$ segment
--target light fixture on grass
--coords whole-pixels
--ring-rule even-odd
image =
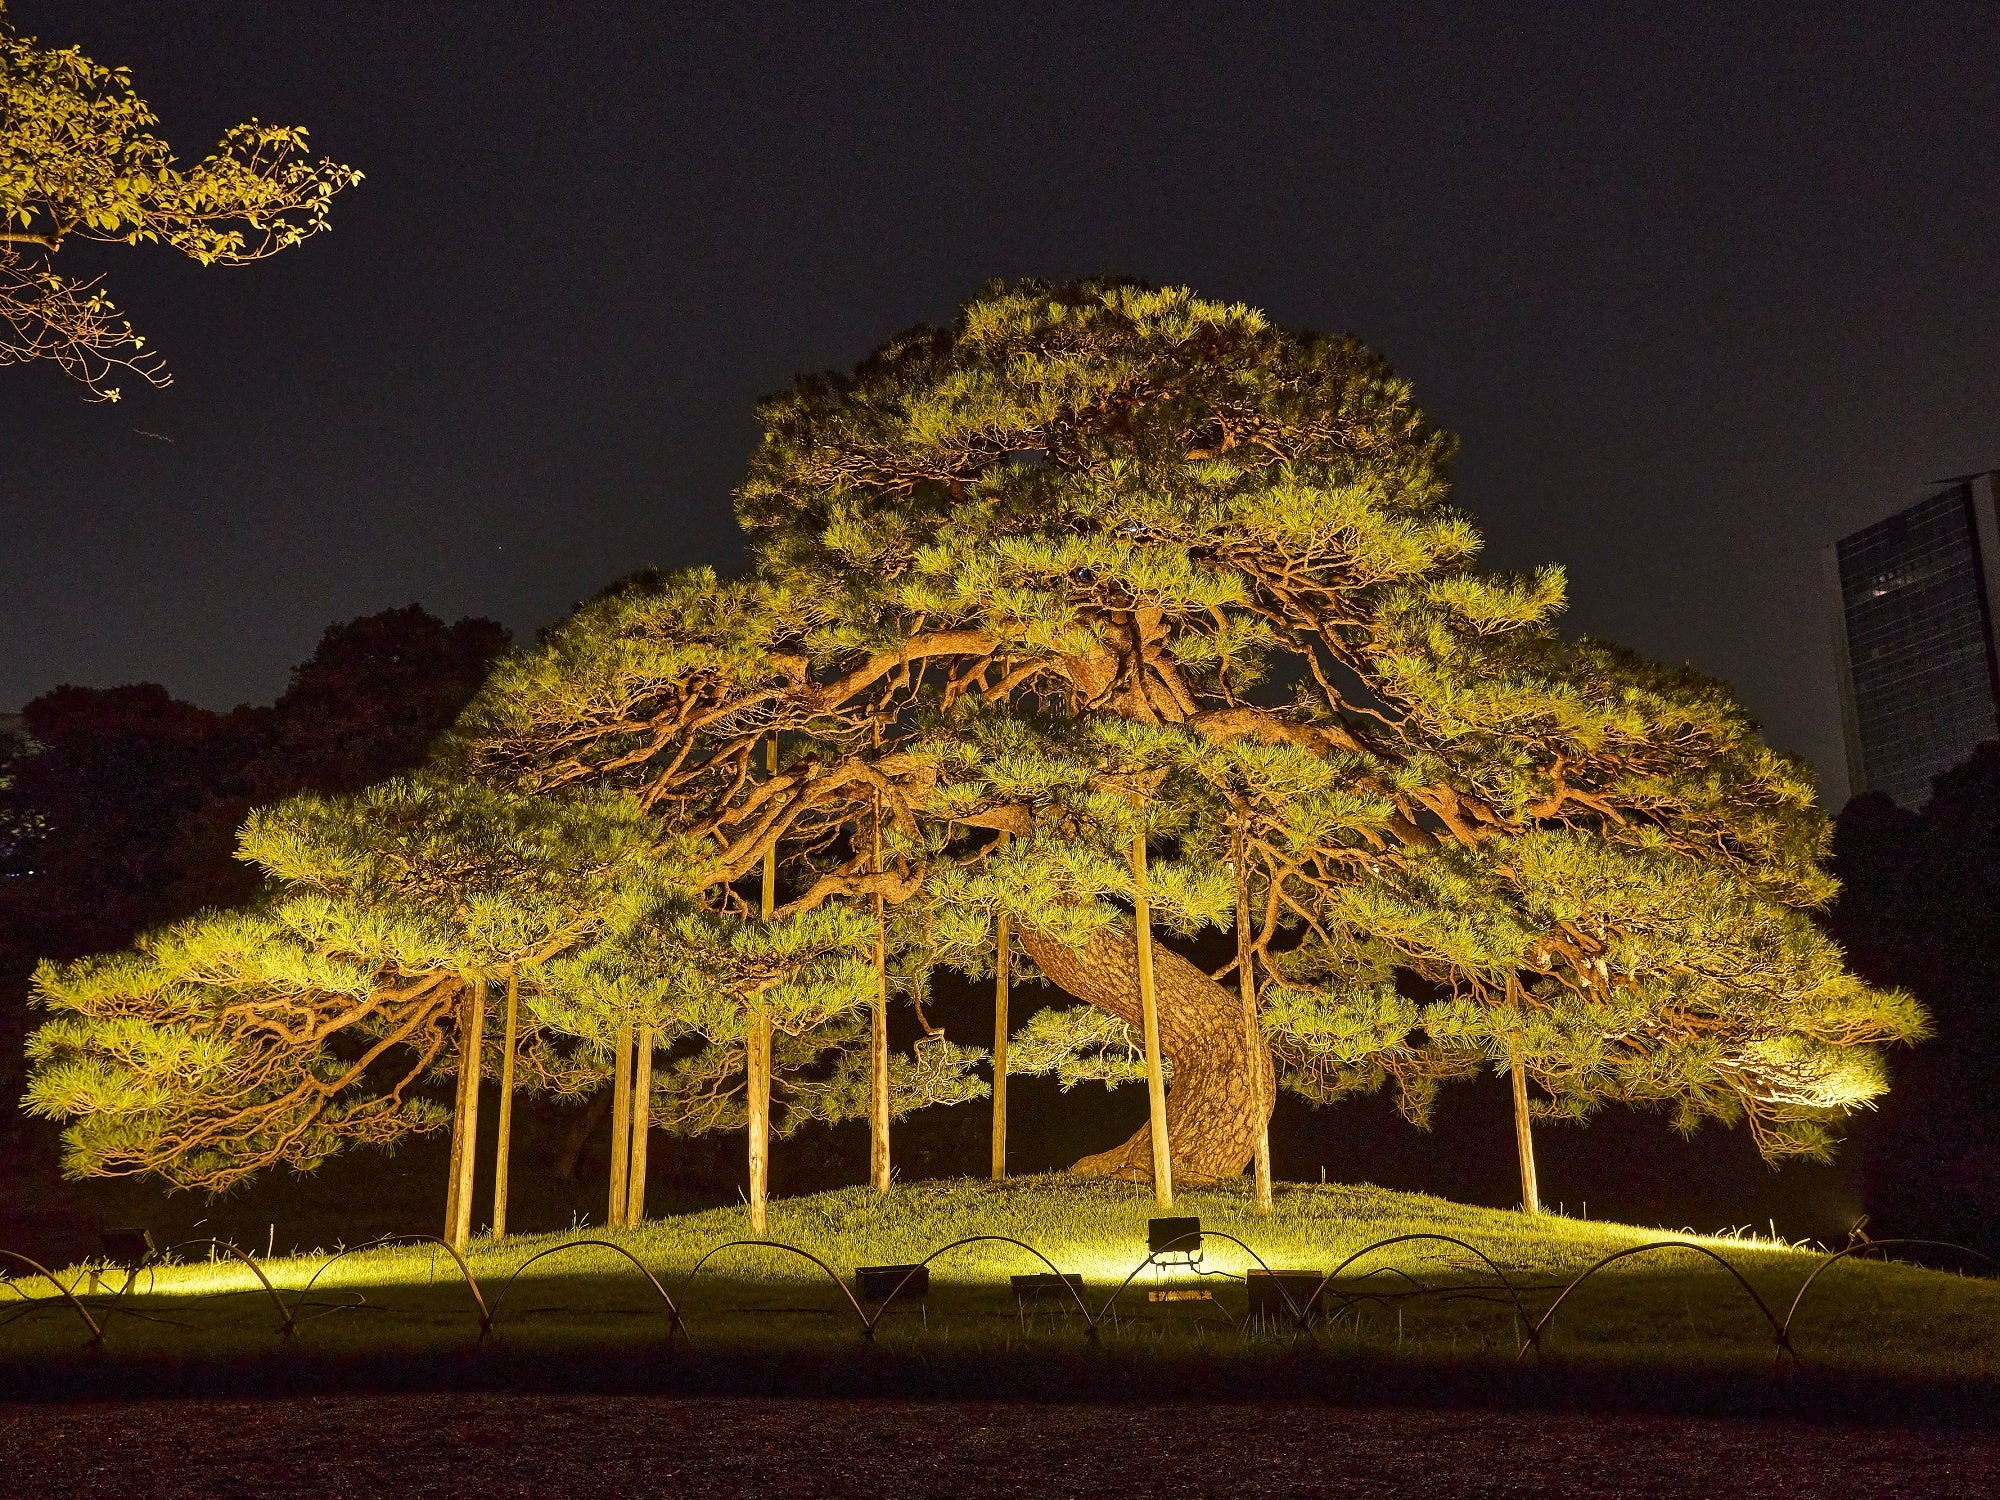
[[[139,1272],[150,1260],[156,1251],[149,1229],[140,1228],[118,1228],[103,1231],[100,1238],[101,1257],[109,1266],[126,1271],[125,1285],[120,1294],[131,1289]],[[99,1290],[99,1272],[93,1267],[89,1274],[91,1293]]]
[[[1190,1265],[1198,1263],[1202,1257],[1202,1226],[1198,1216],[1158,1217],[1148,1220],[1148,1246],[1150,1258],[1157,1263],[1168,1257],[1183,1259]]]
[[[1010,1284],[1017,1301],[1017,1312],[1024,1316],[1029,1304],[1047,1301],[1057,1302],[1064,1312],[1079,1306],[1083,1289],[1083,1279],[1080,1273],[1037,1272],[1010,1276]]]
[[[150,1230],[142,1228],[118,1228],[104,1231],[101,1236],[101,1255],[108,1264],[119,1269],[137,1270],[154,1254],[155,1249]]]
[[[1250,1316],[1268,1322],[1295,1320],[1302,1323],[1322,1313],[1318,1305],[1308,1306],[1325,1279],[1323,1271],[1295,1269],[1270,1270],[1252,1268],[1246,1277]]]
[[[857,1300],[867,1303],[886,1303],[892,1300],[924,1302],[929,1290],[930,1278],[927,1265],[905,1265],[861,1266],[853,1273]]]

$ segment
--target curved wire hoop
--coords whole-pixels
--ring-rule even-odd
[[[669,1338],[675,1329],[685,1330],[685,1324],[677,1305],[655,1275],[627,1249],[611,1241],[591,1239],[569,1241],[538,1251],[516,1268],[493,1301],[482,1334],[491,1327],[506,1296],[520,1276],[530,1265],[548,1256],[582,1248],[597,1247],[609,1249],[621,1255],[637,1269],[666,1305],[670,1321]],[[482,1300],[482,1314],[486,1313]]]
[[[1107,1299],[1091,1326],[1094,1334],[1097,1322],[1109,1315],[1114,1304],[1141,1272],[1157,1263],[1159,1257],[1172,1252],[1185,1241],[1192,1240],[1198,1243],[1205,1238],[1223,1239],[1242,1248],[1267,1273],[1270,1269],[1255,1249],[1233,1235],[1223,1231],[1208,1229],[1187,1231],[1155,1249],[1149,1249],[1147,1254],[1120,1283]],[[1288,1305],[1292,1305],[1295,1315],[1299,1315],[1288,1294],[1285,1294]],[[1281,1283],[1278,1290],[1283,1294]]]
[[[1526,1332],[1515,1361],[1544,1349],[1543,1337],[1573,1293],[1598,1273],[1628,1258],[1671,1251],[1694,1252],[1726,1270],[1763,1317],[1772,1333],[1777,1361],[1798,1357],[1790,1332],[1820,1277],[1841,1261],[1902,1246],[1947,1250],[2000,1270],[2000,1260],[1965,1245],[1925,1239],[1891,1239],[1861,1243],[1825,1256],[1799,1286],[1782,1321],[1738,1266],[1709,1246],[1679,1239],[1629,1246],[1596,1260],[1565,1284],[1539,1318],[1529,1316],[1522,1290],[1490,1255],[1467,1240],[1437,1232],[1411,1232],[1374,1241],[1350,1253],[1300,1302],[1280,1278],[1273,1283],[1300,1328],[1307,1328],[1313,1310],[1329,1295],[1349,1307],[1370,1294],[1351,1295],[1337,1284],[1350,1267],[1366,1257],[1396,1245],[1427,1242],[1451,1246],[1477,1259],[1493,1275]],[[1121,1297],[1141,1273],[1187,1242],[1210,1237],[1236,1245],[1267,1275],[1276,1276],[1257,1249],[1228,1231],[1193,1230],[1146,1254],[1093,1313],[1081,1287],[1036,1245],[1011,1235],[972,1234],[937,1247],[905,1272],[871,1315],[836,1269],[812,1252],[787,1242],[765,1239],[729,1240],[704,1251],[683,1277],[683,1296],[710,1261],[725,1253],[742,1250],[773,1251],[803,1259],[834,1283],[854,1314],[863,1337],[871,1340],[890,1305],[914,1279],[943,1257],[976,1244],[1003,1244],[1027,1253],[1059,1279],[1094,1341]],[[205,1246],[248,1267],[281,1316],[280,1334],[296,1336],[302,1313],[322,1275],[344,1257],[395,1244],[441,1246],[457,1268],[478,1313],[481,1340],[494,1329],[498,1313],[515,1282],[535,1263],[550,1256],[588,1248],[605,1248],[627,1259],[659,1296],[669,1316],[669,1334],[688,1331],[679,1307],[657,1275],[624,1245],[605,1239],[570,1240],[541,1249],[517,1266],[490,1303],[461,1250],[449,1240],[432,1234],[393,1234],[341,1251],[320,1264],[289,1304],[259,1263],[231,1241],[211,1237],[178,1242],[144,1261],[142,1266],[181,1249]],[[78,1294],[45,1265],[17,1252],[0,1249],[0,1255],[48,1281],[90,1329],[89,1347],[102,1346],[105,1328]],[[1394,1265],[1383,1265],[1365,1273],[1400,1275],[1418,1294],[1453,1291],[1451,1286],[1430,1287]],[[10,1282],[9,1287],[26,1307],[56,1298],[32,1297]]]
[[[439,1236],[418,1233],[414,1234],[389,1234],[363,1245],[343,1249],[317,1267],[293,1304],[292,1313],[294,1320],[321,1275],[334,1264],[347,1256],[399,1244],[416,1244],[427,1243],[442,1247],[452,1257],[475,1303],[482,1339],[491,1328],[492,1320],[480,1286],[462,1255],[451,1242]]]
[[[1855,1244],[1830,1255],[1812,1271],[1795,1296],[1784,1320],[1780,1336],[1780,1346],[1793,1353],[1795,1360],[1799,1357],[1789,1342],[1790,1330],[1807,1293],[1823,1273],[1841,1260],[1891,1246],[1919,1246],[1952,1250],[2000,1269],[2000,1261],[1977,1250],[1953,1243],[1921,1239],[1888,1239]]]
[[[1573,1291],[1603,1268],[1624,1259],[1653,1252],[1676,1250],[1690,1251],[1705,1256],[1726,1270],[1751,1299],[1770,1326],[1780,1357],[1785,1353],[1797,1354],[1791,1349],[1786,1327],[1779,1322],[1761,1296],[1736,1267],[1724,1257],[1708,1247],[1686,1241],[1664,1241],[1629,1247],[1602,1258],[1587,1268],[1570,1282],[1531,1329],[1530,1339],[1517,1356],[1517,1363],[1531,1346],[1539,1353],[1541,1349],[1540,1335]]]
[[[1540,1329],[1525,1308],[1520,1293],[1500,1266],[1475,1245],[1456,1237],[1435,1232],[1412,1232],[1375,1241],[1352,1252],[1322,1280],[1308,1299],[1304,1310],[1298,1313],[1303,1323],[1321,1296],[1331,1287],[1333,1295],[1350,1307],[1354,1300],[1332,1285],[1350,1265],[1374,1252],[1400,1243],[1433,1242],[1448,1244],[1466,1251],[1480,1260],[1493,1274],[1513,1304],[1521,1325],[1526,1331],[1527,1346],[1538,1346]],[[1415,1280],[1400,1272],[1408,1280]]]
[[[30,1268],[34,1273],[50,1282],[77,1313],[92,1333],[87,1347],[94,1347],[102,1343],[103,1330],[87,1309],[70,1288],[64,1286],[54,1272],[28,1256],[10,1250],[0,1249],[0,1255]],[[29,1298],[23,1293],[23,1300],[31,1302],[44,1299]]]
[[[725,1251],[743,1248],[778,1250],[801,1257],[819,1268],[846,1297],[863,1329],[864,1337],[872,1337],[873,1325],[849,1287],[830,1266],[809,1252],[787,1243],[769,1240],[732,1240],[716,1246],[703,1254],[683,1279],[684,1295],[696,1275],[709,1260]]]
[[[871,1337],[874,1326],[906,1284],[921,1270],[946,1253],[972,1244],[986,1242],[1007,1244],[1026,1250],[1057,1276],[1064,1289],[1069,1292],[1079,1311],[1084,1316],[1088,1333],[1095,1339],[1097,1327],[1076,1285],[1038,1248],[1024,1241],[1008,1236],[983,1234],[965,1237],[934,1250],[915,1266],[909,1269],[866,1324]]]
[[[251,1270],[276,1308],[282,1320],[280,1330],[281,1336],[290,1337],[296,1332],[295,1309],[289,1309],[277,1289],[260,1266],[233,1242],[218,1239],[208,1238],[177,1242],[158,1253],[162,1257],[182,1248],[205,1245],[224,1251]]]

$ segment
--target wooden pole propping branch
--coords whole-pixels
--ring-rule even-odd
[[[1509,1059],[1514,1110],[1514,1119],[1522,1187],[1522,1204],[1524,1211],[1530,1214],[1539,1214],[1541,1209],[1532,1135],[1532,1123],[1527,1090],[1527,1076],[1518,1054],[1511,1054]]]
[[[622,1227],[626,1220],[631,1142],[633,1029],[628,1022],[618,1028],[615,1036],[612,1116],[607,1226]]]
[[[655,1029],[650,1026],[640,1026],[637,1032],[635,1077],[632,1089],[630,1162],[625,1222],[629,1227],[643,1222],[647,1179],[647,1153],[650,1122]]]
[[[466,1005],[466,1019],[462,1038],[461,1067],[466,1076],[463,1147],[459,1159],[460,1172],[455,1221],[451,1238],[453,1245],[462,1252],[470,1242],[476,1168],[480,1082],[483,1063],[483,1038],[487,981],[482,975],[471,980]]]
[[[1150,909],[1147,891],[1145,834],[1143,830],[1134,836],[1131,852],[1131,866],[1134,879],[1135,926],[1144,1051],[1149,1095],[1151,1147],[1156,1205],[1171,1209],[1173,1200],[1171,1152],[1166,1113],[1166,1092],[1162,1066],[1158,1008],[1154,979]]]
[[[771,1039],[768,1018],[760,1012],[753,1020],[747,1044],[748,1150],[750,1227],[753,1234],[761,1236],[768,1230],[767,1195],[768,1182]]]
[[[888,1006],[886,967],[886,925],[883,896],[878,889],[873,896],[874,934],[875,1000],[871,1021],[871,1082],[870,1093],[871,1183],[877,1192],[885,1194],[891,1189],[891,1172]],[[881,873],[881,807],[879,789],[874,798],[872,866],[875,873]]]
[[[497,1240],[505,1237],[508,1207],[512,1119],[513,1113],[516,1052],[518,1041],[518,972],[508,976],[496,1145],[492,1237]]]
[[[759,1000],[751,1017],[746,1045],[747,1144],[751,1233],[761,1236],[767,1232],[767,1214],[771,1077],[771,1036],[769,1016]],[[774,917],[776,886],[776,842],[765,851],[761,898],[761,918],[768,924]],[[774,776],[778,765],[778,745],[775,731],[767,744],[767,771]]]
[[[997,916],[995,1006],[993,1054],[991,1172],[994,1181],[1003,1180],[1007,1174],[1007,1052],[1010,1033],[1009,1000],[1009,974],[1011,935],[1009,914],[1003,909]]]
[[[468,1088],[468,1071],[464,1063],[464,1038],[465,998],[461,996],[458,1007],[460,1028],[458,1061],[448,1169],[447,1198],[442,1235],[449,1242],[456,1232],[464,1155],[467,1149],[466,1128],[466,1103]]]
[[[1246,840],[1239,830],[1235,848],[1237,935],[1237,962],[1245,1041],[1251,1081],[1251,1098],[1256,1130],[1253,1146],[1253,1173],[1255,1205],[1260,1212],[1269,1213],[1273,1206],[1269,1132],[1270,1101],[1266,1098],[1266,1082],[1263,1065],[1265,1045],[1259,1018],[1249,911],[1249,881]]]

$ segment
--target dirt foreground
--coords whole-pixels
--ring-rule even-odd
[[[0,1493],[45,1496],[351,1496],[459,1492],[494,1497],[576,1494],[787,1497],[865,1495],[873,1500],[964,1495],[1061,1497],[1339,1494],[1343,1497],[1514,1496],[1985,1496],[2000,1493],[2000,1434],[1679,1417],[1532,1412],[1351,1410],[1321,1405],[1077,1405],[580,1395],[417,1394],[239,1401],[0,1406]]]

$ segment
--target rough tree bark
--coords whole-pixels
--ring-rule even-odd
[[[1189,961],[1156,942],[1153,955],[1161,1047],[1174,1072],[1167,1096],[1168,1132],[1175,1178],[1185,1183],[1237,1176],[1250,1164],[1276,1090],[1271,1054],[1260,1038],[1254,1063],[1263,1076],[1264,1119],[1253,1101],[1251,1044],[1243,1023],[1240,1000]],[[1019,930],[1020,945],[1058,987],[1136,1028],[1142,1025],[1135,942],[1131,931],[1105,931],[1075,950],[1056,944],[1024,924]],[[1150,1122],[1119,1147],[1078,1160],[1071,1171],[1150,1182],[1152,1178]]]

